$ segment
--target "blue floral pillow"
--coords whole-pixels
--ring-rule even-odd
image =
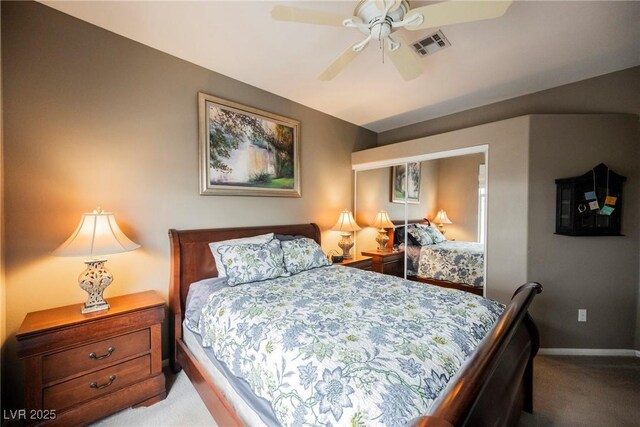
[[[419,228],[426,231],[429,235],[434,243],[436,244],[441,243],[447,240],[441,232],[436,228],[432,226],[427,226],[418,224],[418,228]]]
[[[283,241],[281,242],[284,258],[285,267],[290,274],[296,274],[300,272],[314,268],[325,266],[330,264],[321,248],[313,239],[307,238],[300,238],[295,240]]]
[[[422,227],[415,226],[417,227],[408,228],[407,232],[417,243],[420,246],[425,246],[435,244],[430,234]]]
[[[222,245],[217,248],[221,261],[221,265],[225,272],[228,279],[226,284],[233,286],[240,284],[266,280],[279,277],[287,273],[283,261],[283,252],[279,240],[274,239],[268,243],[262,244],[255,244],[249,243],[233,245]]]

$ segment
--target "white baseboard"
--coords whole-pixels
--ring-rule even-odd
[[[542,355],[557,355],[580,356],[617,356],[640,357],[640,351],[631,349],[594,349],[572,348],[540,348],[538,353]]]

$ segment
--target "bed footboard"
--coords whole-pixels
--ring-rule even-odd
[[[425,283],[445,288],[455,289],[471,293],[480,296],[484,296],[484,287],[479,288],[473,287],[469,285],[461,284],[429,278],[425,278],[417,276],[408,275],[407,278],[409,280]]]
[[[537,329],[527,310],[536,294],[542,292],[542,286],[537,283],[529,283],[518,288],[500,320],[480,344],[464,371],[443,390],[442,398],[431,407],[429,414],[416,420],[416,426],[453,426],[476,425],[510,426],[515,423],[523,409],[531,412],[533,408],[532,396],[533,378],[533,360],[539,348],[539,337]]]

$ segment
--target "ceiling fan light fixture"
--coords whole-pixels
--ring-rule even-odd
[[[368,37],[360,42],[359,42],[352,46],[353,51],[360,53],[368,44],[372,38],[372,37],[370,34]]]
[[[386,38],[391,34],[392,30],[391,24],[386,21],[378,22],[371,26],[370,31],[370,36],[375,39],[382,40]]]
[[[391,52],[395,51],[400,47],[400,43],[396,41],[390,36],[389,35],[386,39],[387,43],[387,49]]]
[[[385,14],[385,9],[379,9],[376,5],[375,0],[360,0],[354,11],[354,16],[360,18],[364,24],[368,24],[368,28],[359,29],[367,35],[370,27],[378,22],[387,20],[393,27],[393,23],[402,21],[405,15],[409,10],[408,2],[405,0],[397,1]]]
[[[411,9],[407,0],[358,0],[352,17],[345,19],[341,15],[295,7],[275,6],[270,13],[275,20],[354,28],[362,32],[367,38],[351,46],[338,57],[318,78],[323,81],[330,80],[340,73],[369,43],[373,39],[379,40],[384,62],[385,47],[395,67],[404,80],[408,81],[416,78],[422,74],[423,70],[413,49],[422,47],[419,41],[409,46],[399,35],[392,39],[391,35],[399,28],[414,30],[502,17],[511,4],[512,0],[488,1],[446,1]],[[428,53],[426,48],[417,52],[423,56]],[[437,44],[444,48],[443,41]]]

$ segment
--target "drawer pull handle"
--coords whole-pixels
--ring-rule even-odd
[[[106,354],[105,354],[101,356],[97,356],[95,352],[91,352],[89,355],[89,358],[92,359],[97,360],[101,360],[109,357],[115,351],[115,347],[109,347]]]
[[[111,375],[109,378],[109,382],[101,385],[98,385],[97,382],[93,382],[89,384],[90,388],[95,389],[101,389],[105,388],[109,386],[115,381],[116,377],[116,375]]]

